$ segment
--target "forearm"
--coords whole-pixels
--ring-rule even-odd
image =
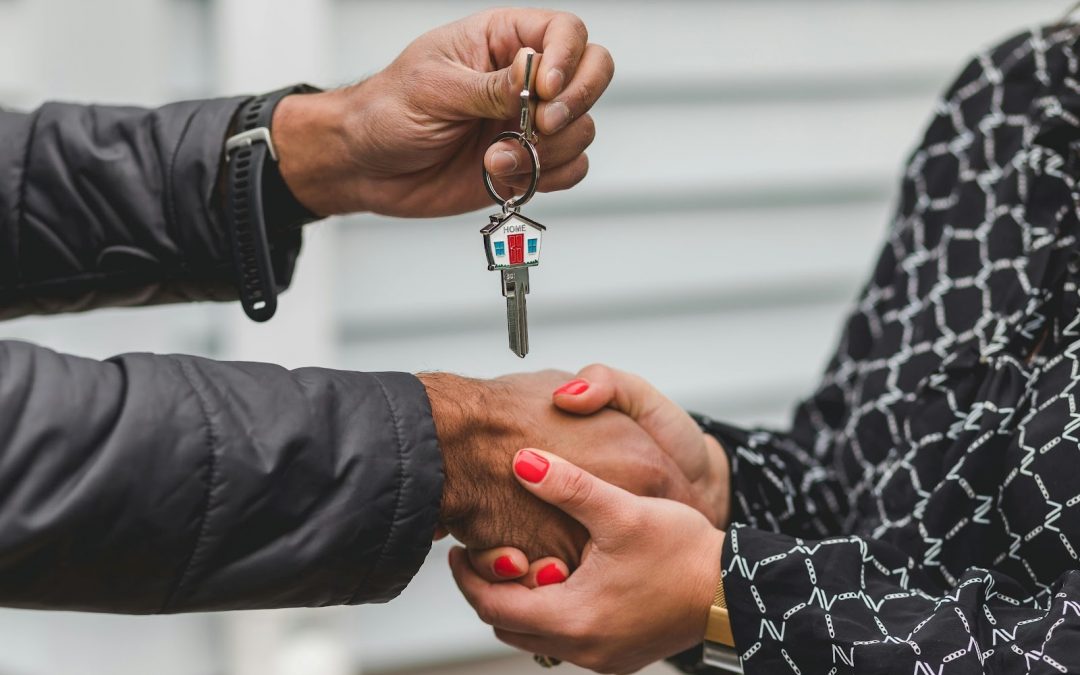
[[[390,600],[404,587],[426,556],[436,521],[442,482],[441,462],[424,390],[410,375],[366,374],[310,369],[291,371],[264,364],[222,363],[189,357],[124,356],[105,362],[69,357],[21,343],[0,343],[0,448],[0,480],[5,504],[0,510],[0,604],[21,607],[143,613],[342,604]]]
[[[223,145],[242,98],[172,104],[158,109],[47,104],[30,114],[0,112],[0,319],[26,314],[84,310],[105,305],[135,305],[192,300],[228,300],[236,297],[234,272],[218,187]],[[274,232],[275,276],[288,282],[299,246],[298,232]]]

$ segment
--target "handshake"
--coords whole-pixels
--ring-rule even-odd
[[[497,637],[514,646],[606,672],[630,672],[701,642],[710,603],[719,581],[723,531],[729,518],[728,463],[723,450],[688,414],[639,377],[594,364],[574,376],[554,370],[481,381],[441,373],[420,375],[428,392],[445,463],[445,488],[436,538],[451,534],[468,548],[452,550],[451,563],[458,584],[483,621],[494,626]]]

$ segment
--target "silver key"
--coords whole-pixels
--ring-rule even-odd
[[[506,299],[507,311],[507,320],[510,350],[522,358],[526,357],[529,350],[526,297],[529,291],[529,271],[527,267],[507,269],[501,271],[503,295]]]
[[[502,291],[507,303],[507,320],[510,349],[523,359],[529,350],[526,297],[529,291],[529,268],[539,264],[540,247],[546,227],[520,214],[520,208],[535,194],[539,180],[539,160],[535,145],[537,137],[533,128],[530,84],[532,79],[534,53],[529,53],[526,59],[523,89],[520,93],[521,114],[520,121],[521,132],[505,131],[494,138],[493,143],[505,140],[517,140],[526,151],[531,161],[531,180],[529,186],[521,195],[505,200],[498,194],[487,170],[483,168],[483,177],[487,191],[496,202],[502,206],[502,214],[491,215],[489,224],[482,229],[489,270],[500,270]]]
[[[484,238],[489,270],[499,270],[501,274],[501,289],[507,305],[507,320],[510,350],[523,359],[529,350],[526,295],[530,292],[529,268],[538,265],[543,235],[546,230],[544,226],[522,215],[514,209],[503,215],[491,215],[489,224],[481,230]]]

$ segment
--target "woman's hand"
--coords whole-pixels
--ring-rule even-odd
[[[553,656],[596,671],[630,674],[653,662],[687,649],[703,639],[709,610],[719,580],[724,533],[716,528],[697,510],[670,500],[639,497],[605,482],[554,455],[536,450],[521,450],[514,459],[514,472],[520,483],[535,496],[559,508],[583,524],[591,534],[581,565],[565,582],[531,589],[516,583],[491,583],[474,571],[464,549],[454,548],[450,561],[457,584],[483,621],[493,626],[498,639],[523,650]]]
[[[541,52],[532,90],[537,96],[535,127],[540,135],[541,191],[565,189],[577,184],[587,173],[588,161],[584,152],[595,136],[595,125],[587,113],[609,84],[615,70],[607,49],[587,42],[588,33],[580,18],[568,13],[535,9],[510,8],[489,10],[426,33],[411,44],[387,68],[359,84],[323,94],[286,97],[276,109],[273,131],[283,177],[300,202],[320,215],[364,211],[407,217],[441,216],[470,211],[491,203],[480,176],[481,161],[509,197],[508,184],[520,188],[528,183],[530,164],[523,147],[510,141],[489,148],[492,139],[502,131],[519,129],[520,93],[523,87],[525,50]]]
[[[726,454],[717,440],[704,432],[685,410],[672,401],[641,377],[595,363],[582,369],[576,376],[553,393],[553,403],[564,411],[582,415],[591,415],[605,408],[611,408],[629,416],[675,461],[691,484],[696,500],[690,504],[698,509],[718,528],[727,528],[730,516],[730,469]]]
[[[672,458],[689,483],[689,498],[683,501],[704,514],[716,527],[726,528],[729,522],[730,506],[730,477],[727,456],[715,438],[702,432],[698,424],[681,408],[640,377],[602,365],[591,365],[578,372],[577,376],[561,385],[552,395],[555,406],[567,412],[587,416],[609,408],[625,414],[638,424],[667,455]],[[531,560],[521,551],[508,545],[486,550],[468,549],[475,570],[490,581],[518,580],[530,587],[560,581],[568,574],[567,564],[554,558]]]

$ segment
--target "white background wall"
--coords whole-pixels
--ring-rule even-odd
[[[599,131],[588,180],[571,193],[538,196],[525,212],[548,226],[542,266],[533,272],[530,317],[532,352],[524,363],[508,352],[497,274],[487,272],[478,242],[487,212],[431,221],[407,221],[364,215],[317,224],[308,233],[295,288],[282,299],[279,315],[266,327],[247,323],[235,305],[105,311],[78,317],[18,320],[0,326],[0,334],[96,357],[129,350],[172,351],[359,369],[445,369],[481,376],[546,367],[573,369],[597,359],[640,372],[686,406],[739,422],[782,423],[792,402],[811,387],[886,228],[897,173],[937,96],[968,55],[1019,29],[1058,18],[1066,0],[752,0],[647,2],[591,0],[561,4],[586,19],[593,40],[609,46],[617,61],[616,81],[596,111]],[[26,108],[49,98],[153,104],[175,98],[270,89],[299,79],[331,87],[377,71],[417,34],[486,6],[472,1],[247,0],[0,0],[0,104]],[[327,637],[351,665],[372,671],[495,654],[500,649],[451,588],[441,545],[404,597],[387,607],[155,618],[0,612],[0,674],[273,673],[299,635]]]

